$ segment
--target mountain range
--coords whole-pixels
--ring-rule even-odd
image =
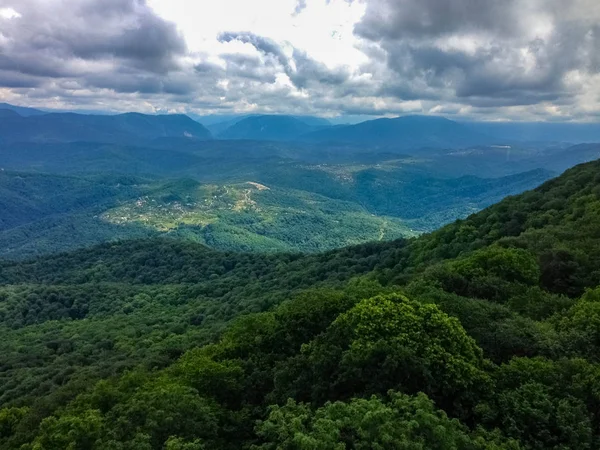
[[[258,116],[251,116],[234,123],[217,135],[221,139],[271,140],[294,140],[318,128],[292,116],[278,115],[262,115]]]
[[[242,140],[299,141],[321,145],[341,144],[360,147],[379,148],[389,147],[398,150],[426,148],[462,148],[483,145],[506,145],[528,142],[554,142],[587,143],[600,141],[600,125],[593,123],[530,123],[458,122],[435,116],[406,116],[389,119],[370,120],[353,125],[333,125],[326,119],[313,116],[289,115],[264,115],[194,116],[195,121],[182,115],[146,115],[140,114],[102,115],[48,112],[35,109],[0,103],[0,131],[2,142],[34,141],[39,142],[73,142],[77,141],[123,143],[132,143],[166,137],[187,137],[204,140],[212,138]],[[6,112],[14,111],[18,116]]]
[[[82,141],[92,142],[131,144],[148,141],[163,137],[183,137],[202,140],[211,139],[211,134],[205,127],[184,115],[169,115],[157,116],[132,113],[110,116],[89,115],[69,113],[28,114],[22,117],[17,110],[0,108],[3,113],[0,122],[0,143],[8,144],[19,142],[63,143]]]
[[[288,251],[317,252],[369,241],[382,241],[425,233],[478,211],[501,199],[532,188],[576,164],[600,158],[600,146],[596,144],[526,143],[497,141],[471,130],[468,126],[442,118],[414,116],[369,121],[349,126],[332,126],[322,119],[306,116],[257,115],[229,118],[235,122],[214,140],[209,130],[186,116],[127,114],[104,116],[45,112],[0,105],[0,182],[3,216],[0,222],[0,256],[17,259],[74,249],[108,241],[155,236],[168,236],[202,243],[221,250],[263,252]]]

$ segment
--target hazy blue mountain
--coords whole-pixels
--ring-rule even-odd
[[[348,126],[339,126],[313,132],[301,137],[304,141],[325,143],[332,142],[339,142],[375,146],[391,146],[406,149],[425,147],[436,148],[458,148],[493,143],[499,139],[490,138],[456,122],[441,117],[421,116],[405,116],[392,119],[378,119]]]
[[[211,115],[203,116],[195,114],[187,114],[193,119],[199,122],[213,132],[213,129],[218,130],[218,132],[222,132],[227,128],[247,118],[263,116],[265,114],[221,115]],[[333,125],[329,120],[321,117],[306,115],[284,115],[286,116],[293,117],[309,125],[316,127],[325,127]]]
[[[13,110],[9,109],[0,109],[0,118],[5,119],[15,118],[22,117],[18,113]]]
[[[332,126],[331,122],[327,119],[321,117],[313,116],[295,115],[291,116],[311,126],[316,127],[330,127]]]
[[[523,161],[523,167],[542,167],[560,173],[576,165],[596,160],[600,158],[600,144],[580,144],[563,149],[558,149],[550,152],[546,152],[546,158],[533,158]]]
[[[207,128],[212,125],[232,121],[238,121],[243,118],[248,117],[248,115],[232,114],[219,114],[201,115],[193,113],[186,114],[193,119],[199,122]]]
[[[244,115],[246,116],[237,116],[222,121],[210,123],[205,125],[214,136],[218,136],[229,128],[241,121],[247,118],[252,116]],[[201,119],[199,123],[203,123]]]
[[[555,146],[530,145],[524,143],[504,146],[483,146],[466,149],[449,151],[430,156],[419,165],[425,169],[437,173],[449,176],[472,175],[484,177],[496,177],[510,175],[541,168],[559,174],[576,165],[592,161],[600,158],[600,144],[559,145]]]
[[[464,123],[468,128],[476,132],[499,138],[506,140],[521,141],[556,142],[585,143],[596,142],[600,142],[600,123],[538,122],[473,122],[471,123]]]
[[[5,118],[0,122],[0,142],[8,143],[15,142],[75,142],[79,141],[113,143],[137,143],[141,141],[147,141],[163,137],[185,137],[204,140],[213,138],[210,133],[204,126],[184,115],[146,115],[135,113],[130,113],[112,116],[85,115],[70,113],[52,113],[43,115],[26,117],[16,116]]]
[[[314,116],[292,115],[247,115],[227,119],[221,122],[212,123],[205,126],[215,135],[222,139],[253,139],[276,140],[280,141],[289,140],[294,140],[303,134],[320,129],[330,127],[331,123],[326,119]],[[199,123],[203,123],[201,118]]]
[[[23,117],[36,116],[47,114],[46,112],[37,109],[25,107],[17,106],[6,103],[0,103],[0,110],[10,110],[15,112]]]
[[[259,140],[273,140],[278,141],[293,140],[304,134],[311,132],[315,128],[302,121],[292,116],[276,115],[262,115],[249,117],[236,123],[217,136],[221,139],[236,139]]]
[[[7,170],[20,171],[33,171],[58,174],[104,173],[117,174],[148,174],[156,176],[168,176],[172,174],[184,173],[190,168],[197,166],[203,167],[204,160],[192,154],[169,149],[160,149],[120,144],[111,144],[80,142],[71,143],[16,143],[0,145],[0,168]]]

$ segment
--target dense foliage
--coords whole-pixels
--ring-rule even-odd
[[[195,244],[165,238],[106,244],[86,250],[0,266],[0,354],[0,447],[10,449],[353,449],[594,449],[600,446],[600,162],[582,165],[533,191],[509,199],[433,233],[412,240],[362,245],[315,255],[223,253]]]

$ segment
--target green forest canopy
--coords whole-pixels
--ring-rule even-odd
[[[417,239],[361,245],[314,255],[221,253],[196,244],[167,239],[150,239],[107,244],[85,250],[0,266],[0,354],[0,447],[10,449],[371,449],[595,449],[600,444],[600,161],[579,166],[533,191],[507,199],[475,215]]]

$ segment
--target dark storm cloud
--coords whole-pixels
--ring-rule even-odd
[[[89,87],[111,89],[117,92],[126,93],[161,94],[188,95],[194,92],[194,87],[190,80],[186,77],[180,78],[173,76],[162,76],[150,73],[123,74],[118,72],[113,72],[109,74],[93,74],[86,77],[83,82]]]
[[[596,75],[600,68],[600,49],[598,8],[594,0],[573,0],[568,2],[555,0],[369,0],[364,18],[354,29],[357,35],[373,43],[386,52],[388,68],[404,81],[399,88],[392,78],[380,91],[391,93],[404,100],[433,98],[437,92],[439,100],[460,102],[474,106],[486,105],[487,107],[521,105],[560,101],[578,93],[577,87],[569,84],[568,75],[575,71],[580,74]]]
[[[10,88],[35,88],[41,85],[41,81],[39,78],[22,74],[17,72],[2,70],[0,70],[0,86]]]
[[[367,13],[362,21],[356,28],[357,33],[372,40],[383,39],[399,39],[409,37],[415,37],[421,39],[428,36],[437,36],[455,32],[469,32],[485,30],[504,35],[509,35],[515,32],[520,26],[519,17],[521,13],[515,6],[519,0],[377,0],[368,2]]]
[[[106,37],[101,34],[87,34],[80,36],[74,41],[68,40],[68,50],[77,56],[86,59],[100,59],[108,56],[112,56],[126,60],[134,65],[156,72],[163,72],[175,66],[173,56],[182,55],[186,52],[185,44],[174,26],[151,14],[145,13],[139,16],[137,23],[130,28],[120,30]]]
[[[237,79],[237,78],[269,84],[274,83],[279,72],[278,68],[272,65],[263,63],[259,57],[243,54],[227,53],[220,56],[225,61],[226,67],[223,71],[225,77]]]
[[[156,16],[143,0],[84,0],[46,3],[35,0],[0,0],[0,7],[11,7],[19,13],[20,17],[2,21],[0,48],[0,69],[18,71],[25,76],[35,76],[52,78],[71,77],[83,77],[114,65],[131,69],[131,74],[140,71],[163,74],[177,67],[177,57],[186,54],[185,42],[174,25]]]
[[[343,69],[330,69],[324,64],[311,58],[304,52],[294,48],[293,54],[293,58],[295,65],[295,70],[287,74],[297,87],[302,88],[308,87],[313,82],[329,85],[340,85],[346,82],[349,78],[349,73]]]

